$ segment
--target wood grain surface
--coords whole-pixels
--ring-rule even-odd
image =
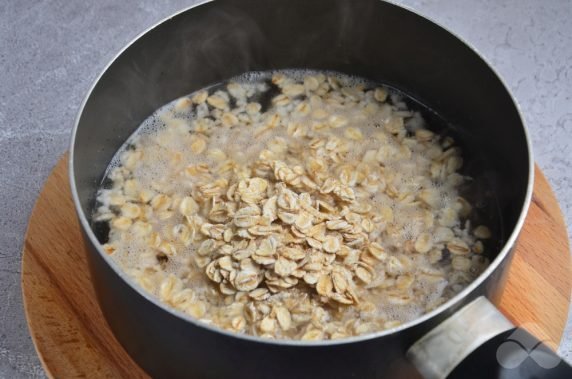
[[[47,180],[31,216],[25,240],[22,263],[22,288],[27,321],[36,349],[48,376],[58,378],[86,377],[91,378],[147,378],[146,374],[133,362],[114,337],[104,319],[96,300],[87,265],[86,254],[70,193],[67,174],[67,154],[59,162]],[[553,347],[558,345],[564,328],[570,303],[572,266],[565,225],[555,197],[541,172],[537,168],[533,201],[510,269],[506,286],[501,298],[500,309],[517,325],[521,325]]]

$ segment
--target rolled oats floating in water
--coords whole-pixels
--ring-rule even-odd
[[[486,225],[471,226],[466,221],[474,210],[469,200],[460,196],[459,187],[469,182],[459,172],[463,163],[461,151],[451,138],[441,138],[427,128],[420,113],[407,109],[396,93],[358,78],[325,72],[285,71],[272,74],[256,73],[239,77],[223,85],[199,91],[164,106],[146,121],[120,152],[108,177],[112,187],[100,190],[94,219],[109,224],[109,240],[103,248],[136,282],[166,304],[194,318],[228,330],[269,338],[311,340],[343,338],[392,328],[417,317],[443,303],[479,275],[487,266],[484,241],[493,235]]]

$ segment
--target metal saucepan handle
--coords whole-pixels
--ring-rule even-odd
[[[425,335],[411,346],[407,352],[408,359],[413,363],[424,378],[429,379],[454,378],[524,378],[572,378],[572,367],[542,342],[521,328],[516,328],[487,298],[481,296],[464,307]]]

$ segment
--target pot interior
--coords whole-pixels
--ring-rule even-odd
[[[341,0],[245,0],[241,1],[219,0],[183,12],[153,28],[124,50],[102,75],[91,92],[79,117],[73,148],[73,173],[83,214],[89,219],[97,189],[115,152],[145,119],[155,110],[171,100],[245,72],[292,68],[331,70],[357,75],[394,87],[414,99],[414,107],[420,107],[432,127],[444,129],[460,141],[465,159],[464,172],[476,179],[475,190],[466,196],[482,210],[482,214],[496,231],[494,240],[488,250],[491,259],[497,254],[516,225],[525,203],[529,174],[529,155],[525,131],[517,109],[506,89],[493,71],[473,50],[447,31],[420,16],[391,4],[376,0],[345,1]]]

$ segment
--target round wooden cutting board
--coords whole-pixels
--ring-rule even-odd
[[[96,300],[86,261],[86,254],[68,183],[67,154],[59,162],[46,182],[31,216],[23,250],[22,271],[22,285],[24,302],[28,324],[36,349],[48,376],[58,378],[80,377],[99,378],[147,378],[146,374],[133,362],[114,337],[104,319]],[[521,325],[554,348],[558,345],[566,322],[570,301],[572,274],[572,265],[565,225],[555,197],[541,172],[537,168],[533,200],[510,270],[505,290],[501,299],[501,310],[517,325]]]

